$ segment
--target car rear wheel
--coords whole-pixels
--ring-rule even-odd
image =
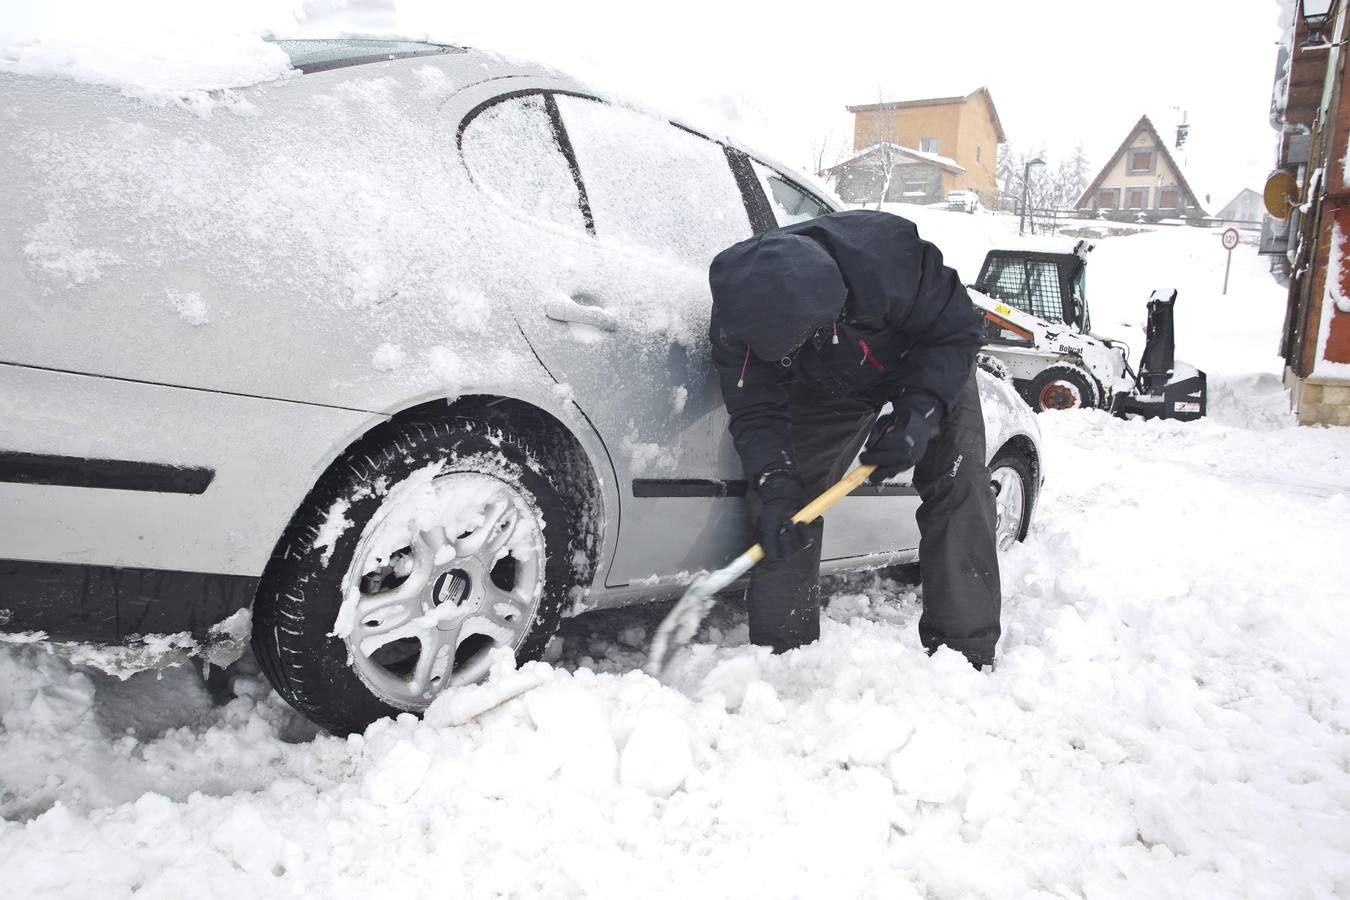
[[[995,496],[996,524],[995,529],[998,551],[1005,552],[1016,543],[1025,539],[1030,525],[1035,494],[1035,485],[1032,465],[1024,453],[1014,447],[1004,447],[995,457],[989,467],[992,489]]]
[[[575,581],[570,562],[574,515],[564,490],[531,467],[530,459],[548,459],[548,450],[526,435],[506,434],[465,418],[443,421],[411,421],[388,426],[363,439],[328,470],[294,517],[264,574],[254,606],[254,652],[274,688],[297,710],[327,730],[341,734],[361,730],[373,720],[403,711],[422,712],[448,686],[475,682],[486,675],[492,649],[509,648],[519,660],[538,658],[557,627]]]
[[[1070,364],[1057,364],[1048,367],[1037,374],[1030,384],[1028,391],[1028,399],[1034,411],[1095,408],[1100,406],[1100,394],[1095,379],[1085,370],[1078,366]]]

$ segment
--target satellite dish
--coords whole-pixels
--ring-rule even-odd
[[[1288,217],[1293,207],[1300,202],[1298,183],[1292,173],[1278,169],[1269,176],[1263,191],[1263,198],[1266,211],[1275,219],[1284,220]]]

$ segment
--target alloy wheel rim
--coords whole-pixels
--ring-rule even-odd
[[[991,483],[995,496],[996,520],[996,537],[998,549],[1004,551],[1010,549],[1016,542],[1020,534],[1023,520],[1025,489],[1020,474],[1010,466],[1003,465],[995,468],[991,473]]]
[[[353,670],[381,701],[401,709],[423,710],[448,686],[475,683],[487,673],[493,648],[517,649],[530,629],[543,590],[545,553],[542,517],[522,493],[501,479],[475,472],[451,472],[432,478],[429,489],[439,495],[471,497],[471,507],[457,507],[452,521],[419,516],[415,522],[399,512],[399,503],[388,503],[377,512],[358,545],[344,585],[344,605],[338,621],[350,623],[344,638]],[[407,546],[389,554],[390,535],[409,531]]]

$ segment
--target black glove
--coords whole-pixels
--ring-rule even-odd
[[[766,471],[759,479],[757,488],[762,504],[757,527],[758,541],[763,549],[766,561],[781,561],[809,547],[813,541],[813,529],[809,523],[793,523],[790,518],[806,504],[804,484],[795,469],[781,468]]]
[[[905,397],[895,401],[894,411],[876,422],[859,459],[860,463],[875,465],[876,469],[869,478],[869,483],[877,484],[914,466],[922,456],[928,443],[940,428],[941,412],[936,401],[926,397],[920,398]]]

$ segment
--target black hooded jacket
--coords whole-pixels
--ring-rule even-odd
[[[827,215],[760,234],[730,247],[715,258],[709,272],[714,302],[709,336],[735,443],[751,482],[791,450],[789,388],[794,383],[823,399],[850,397],[881,405],[937,407],[945,414],[969,376],[980,343],[981,321],[955,271],[943,265],[940,250],[920,238],[915,225],[904,218],[880,211],[854,210]],[[822,278],[781,277],[781,260],[759,251],[762,246],[782,247],[785,234],[809,238],[825,250],[836,264],[845,289],[842,305]],[[785,331],[807,339],[783,358],[761,358],[755,350],[782,351]],[[801,284],[809,285],[803,293],[783,300]]]

